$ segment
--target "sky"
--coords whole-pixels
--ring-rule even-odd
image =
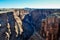
[[[0,8],[60,8],[60,0],[0,0]]]

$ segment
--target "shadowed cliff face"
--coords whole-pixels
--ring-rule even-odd
[[[30,38],[30,36],[32,36],[33,33],[36,32],[40,30],[40,27],[41,27],[41,21],[42,21],[42,19],[45,19],[47,15],[50,15],[51,14],[51,11],[47,11],[47,10],[40,10],[40,9],[36,9],[32,11],[29,14],[25,15],[25,16],[22,22],[23,22],[23,29],[24,29],[24,31],[22,35],[23,35],[22,37],[23,37],[23,40],[27,40],[28,39],[28,36]],[[29,35],[31,35],[29,36]],[[25,34],[25,35],[24,35]]]
[[[16,36],[15,29],[15,20],[13,14],[13,12],[8,12],[7,14],[8,22],[10,26],[11,32],[10,40],[16,40]]]
[[[43,30],[43,28],[41,29],[41,26],[40,26],[42,22],[42,19],[46,19],[46,17],[56,12],[60,12],[60,10],[49,10],[47,9],[46,11],[44,8],[43,10],[39,10],[39,9],[32,12],[31,12],[32,15],[32,19],[33,19],[33,24],[35,24],[34,28],[35,27],[35,30],[37,30],[36,32],[32,35],[29,40],[45,40],[44,37],[41,36],[41,34],[40,34],[40,29]],[[49,19],[53,21],[53,18],[52,19]],[[43,32],[46,30],[42,31]],[[39,15],[40,17],[38,17]],[[37,19],[39,19],[38,21]],[[54,27],[56,27],[53,25]],[[42,35],[44,35],[43,33]],[[58,35],[60,35],[59,33]],[[39,14],[40,14],[40,15]],[[34,15],[34,16],[33,16]],[[57,19],[58,20],[58,19]],[[39,25],[38,25],[39,24]],[[45,27],[45,26],[44,26]],[[40,28],[40,29],[39,29]],[[38,30],[37,29],[38,29]],[[57,29],[56,30],[57,30]],[[60,29],[59,29],[60,30]],[[56,40],[56,39],[55,39]]]
[[[7,26],[7,23],[9,23],[10,26],[10,29],[11,29],[10,40],[28,40],[33,35],[36,33],[36,35],[40,35],[38,33],[35,32],[37,32],[40,31],[41,28],[41,21],[42,21],[42,19],[44,19],[51,14],[55,12],[59,12],[59,10],[54,10],[54,9],[35,9],[29,12],[28,13],[26,12],[24,15],[24,11],[23,12],[21,12],[21,14],[17,14],[19,18],[21,19],[22,22],[23,32],[21,35],[19,34],[19,30],[18,30],[18,34],[16,33],[16,31],[15,31],[16,29],[15,29],[15,25],[18,25],[18,24],[15,24],[16,22],[15,18],[14,18],[13,12],[9,12],[7,14],[2,14],[2,15],[0,15],[0,30],[1,31],[0,34],[4,34],[0,36],[0,40],[4,40],[8,38],[5,38],[6,36],[5,32],[7,32],[8,30],[6,26]],[[16,35],[19,35],[16,37]],[[37,38],[36,40],[38,40]],[[2,31],[2,30],[4,30]],[[40,37],[40,36],[38,38]],[[23,13],[23,14],[22,14]],[[26,13],[27,13],[27,14]],[[8,21],[7,21],[8,20]],[[17,27],[16,27],[17,28]],[[2,37],[1,37],[2,36]],[[34,37],[34,36],[33,36]],[[37,36],[36,36],[37,37]],[[3,38],[4,38],[4,39]],[[30,39],[31,40],[31,39]]]
[[[7,31],[7,26],[6,28],[7,24],[7,15],[3,13],[4,14],[0,14],[0,40],[7,40],[5,32]]]
[[[46,15],[50,15],[51,13],[51,11],[49,11],[41,9],[37,9],[33,10],[30,14],[31,14],[32,25],[33,24],[35,28],[35,31],[38,31],[40,28],[42,19],[44,19],[48,16]]]

